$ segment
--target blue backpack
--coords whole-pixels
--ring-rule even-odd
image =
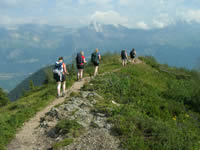
[[[60,63],[56,62],[54,68],[54,69],[61,70],[62,70],[62,63]]]

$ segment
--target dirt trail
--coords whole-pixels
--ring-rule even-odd
[[[65,98],[64,97],[62,98],[57,99],[54,101],[44,109],[36,114],[35,117],[34,117],[24,124],[24,125],[20,131],[16,134],[16,138],[8,145],[7,150],[30,150],[34,149],[33,147],[36,143],[40,143],[42,141],[37,141],[39,140],[38,137],[39,137],[38,132],[35,132],[36,128],[39,126],[41,117],[45,116],[45,113],[49,112],[51,109],[53,107],[64,102]],[[91,78],[87,77],[85,78],[79,82],[75,82],[72,86],[66,93],[67,93],[66,96],[69,96],[71,92],[75,92],[81,89],[83,86],[85,82],[89,82]]]
[[[15,140],[14,138],[8,146],[7,145],[7,150],[38,150],[38,149],[34,147],[40,147],[40,149],[46,149],[46,145],[44,143],[48,142],[47,141],[43,141],[40,134],[41,134],[38,128],[38,127],[40,124],[40,118],[44,117],[46,113],[50,111],[53,107],[64,102],[65,98],[65,97],[63,97],[55,100],[45,108],[36,114],[34,117],[24,124],[24,125],[16,135]],[[85,77],[82,81],[74,83],[71,88],[66,91],[66,96],[67,98],[69,96],[71,92],[76,92],[80,90],[84,85],[86,82],[90,82],[91,78],[89,77]],[[103,75],[119,71],[122,68],[117,68],[119,69],[116,69],[111,72],[107,72],[103,74],[100,75]],[[141,60],[137,59],[135,64],[139,64],[143,63]],[[49,144],[51,144],[50,142]]]

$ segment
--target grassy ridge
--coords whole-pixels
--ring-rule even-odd
[[[105,100],[100,102],[96,105],[96,109],[101,112],[106,113],[110,120],[114,125],[113,131],[121,140],[123,147],[130,150],[135,149],[167,149],[199,149],[200,145],[200,112],[199,108],[200,104],[200,81],[198,72],[190,71],[183,69],[171,68],[165,65],[161,65],[151,58],[144,58],[143,56],[142,60],[146,62],[146,64],[134,65],[130,65],[120,70],[119,72],[99,77],[92,81],[93,84],[86,85],[83,89],[95,91],[104,96]],[[112,99],[120,104],[120,108],[112,104]]]
[[[106,54],[103,58],[100,67],[100,73],[111,72],[118,68],[122,69],[118,72],[107,74],[103,76],[99,76],[92,81],[93,84],[85,85],[84,89],[94,91],[105,97],[105,101],[100,102],[95,106],[98,111],[105,113],[109,116],[109,120],[114,124],[113,132],[121,139],[122,146],[128,149],[198,149],[200,145],[200,127],[199,123],[200,117],[199,113],[200,95],[200,89],[199,87],[200,81],[198,72],[182,69],[172,68],[165,65],[160,65],[152,57],[143,57],[141,58],[146,64],[134,65],[129,65],[124,68],[121,67],[120,58],[114,54]],[[24,96],[17,101],[9,104],[0,108],[0,150],[4,148],[7,143],[13,138],[16,133],[16,131],[22,127],[24,122],[28,120],[35,115],[38,111],[42,109],[55,99],[56,93],[56,88],[55,83],[52,78],[52,73],[50,70],[46,70],[47,78],[47,83],[40,87],[36,87],[31,91],[25,93]],[[67,78],[67,83],[68,87],[72,85],[76,78],[76,74],[75,65],[71,65],[70,75]],[[90,62],[85,69],[85,76],[92,76],[94,69]],[[112,104],[112,99],[120,104],[119,107]],[[72,142],[67,140],[65,143],[60,143],[60,145]]]
[[[14,137],[18,129],[22,127],[24,123],[34,116],[36,113],[44,108],[56,98],[56,84],[54,80],[53,81],[53,77],[51,69],[45,69],[46,77],[47,77],[45,85],[38,87],[32,87],[32,90],[25,92],[23,96],[16,101],[8,104],[6,106],[2,106],[2,108],[0,104],[0,150],[6,149],[5,148],[5,147]],[[100,73],[104,73],[110,69],[114,69],[119,67],[120,66],[118,62],[118,56],[116,57],[112,57],[115,55],[107,54],[103,58],[101,62]],[[69,87],[75,82],[76,78],[76,73],[75,64],[72,64],[67,67],[70,73],[70,74],[66,79],[67,87]],[[90,63],[86,65],[85,74],[85,76],[92,76],[93,74],[94,69],[93,65]],[[36,78],[40,78],[39,76]],[[2,94],[0,93],[3,96]]]

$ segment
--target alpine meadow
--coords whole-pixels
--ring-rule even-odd
[[[122,68],[119,55],[106,53],[102,58],[100,73],[96,78],[92,78],[90,82],[86,82],[80,92],[89,91],[101,95],[102,99],[98,100],[90,110],[90,114],[103,114],[107,118],[106,122],[112,125],[110,131],[114,137],[120,140],[119,147],[123,149],[182,149],[198,149],[200,146],[200,130],[199,126],[200,114],[199,104],[200,92],[200,76],[199,71],[192,71],[160,64],[152,57],[139,57],[141,63],[137,64],[129,64]],[[1,149],[4,149],[7,144],[14,138],[17,131],[31,118],[38,112],[51,103],[56,98],[55,82],[52,77],[51,68],[46,73],[47,80],[44,85],[38,87],[32,86],[28,92],[25,92],[21,98],[14,102],[7,104],[7,99],[3,93],[1,99],[2,102],[0,112],[0,140]],[[68,120],[68,115],[63,118],[59,118],[57,125],[53,126],[56,130],[54,137],[49,137],[53,142],[52,148],[57,149],[66,148],[79,138],[87,132],[95,128],[99,129],[98,124],[91,122],[89,128],[84,129],[82,122],[77,118]],[[74,64],[71,64],[70,74],[67,78],[67,84],[69,88],[75,82],[76,78]],[[61,106],[70,103],[69,99],[79,97],[80,93],[71,93],[62,104],[55,106],[59,113]],[[90,62],[86,67],[85,76],[92,76],[93,67]],[[71,115],[76,117],[77,108],[75,108]],[[62,140],[56,142],[55,137],[59,137]],[[43,136],[49,136],[47,133]]]

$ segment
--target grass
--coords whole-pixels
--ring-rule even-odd
[[[84,131],[84,127],[78,123],[74,120],[71,120],[66,119],[59,121],[56,126],[55,129],[56,127],[56,133],[59,135],[61,135],[65,137],[65,139],[55,143],[54,142],[53,149],[59,149],[64,147],[70,144],[74,141],[74,138],[76,138],[80,136]]]
[[[159,64],[153,58],[143,57],[142,60],[147,64],[129,65],[126,67],[115,73],[109,74],[95,78],[92,83],[84,87],[84,90],[96,91],[106,99],[97,103],[94,110],[105,114],[109,117],[109,121],[114,124],[112,131],[118,136],[121,141],[123,148],[132,150],[133,149],[140,149],[144,150],[155,149],[161,149],[165,150],[172,149],[199,149],[200,145],[200,112],[199,108],[200,104],[200,92],[198,72],[191,71],[183,69],[173,68]],[[121,105],[119,107],[112,104],[112,99]]]
[[[99,69],[100,73],[110,72],[110,74],[106,74],[102,76],[97,76],[91,83],[84,86],[83,90],[90,91],[95,91],[105,98],[98,102],[93,110],[106,114],[110,121],[114,126],[112,129],[113,133],[121,139],[121,145],[126,149],[140,149],[144,150],[155,149],[162,149],[166,150],[171,149],[199,149],[200,145],[200,86],[200,76],[198,71],[191,71],[180,68],[174,68],[157,63],[155,59],[151,57],[141,57],[140,59],[144,61],[144,64],[134,65],[128,65],[125,67],[121,67],[120,57],[115,54],[106,54],[102,59]],[[56,90],[55,83],[52,81],[51,72],[49,72],[48,80],[50,81],[40,87],[36,87],[31,91],[27,92],[24,96],[17,101],[6,105],[7,106],[0,107],[0,150],[6,149],[4,148],[13,138],[16,133],[23,125],[28,120],[54,100],[56,96]],[[75,121],[71,120],[61,120],[56,126],[58,133],[66,137],[64,140],[54,144],[54,148],[58,149],[73,142],[73,138],[80,136],[81,131],[83,128]],[[68,87],[72,85],[76,79],[76,70],[71,68],[70,73],[67,79]],[[84,76],[92,76],[93,74],[94,68],[91,63],[86,65]],[[112,104],[112,99],[121,105],[119,106]],[[119,71],[112,73],[112,71],[119,68],[121,69]],[[78,93],[72,93],[75,97]],[[96,126],[95,124],[91,124],[91,126]]]
[[[74,140],[71,138],[67,138],[63,140],[54,144],[53,147],[53,149],[57,150],[58,149],[62,148],[69,145],[69,144],[73,143]]]
[[[56,84],[53,79],[52,71],[50,70],[45,70],[47,77],[47,79],[46,84],[40,87],[34,87],[31,91],[25,92],[23,96],[15,102],[9,103],[5,106],[0,107],[0,150],[4,150],[6,146],[14,137],[17,131],[22,127],[24,123],[34,116],[37,112],[43,109],[51,103],[56,97]],[[101,73],[105,72],[109,70],[109,65],[111,65],[112,69],[120,67],[119,63],[118,63],[114,65],[113,61],[117,62],[118,61],[118,57],[111,57],[111,54],[107,54],[108,56],[103,57],[102,61],[101,62],[100,71]],[[76,70],[74,66],[76,65],[72,64],[67,66],[69,67],[68,68],[70,73],[67,77],[66,79],[67,87],[69,88],[76,80]],[[90,62],[86,67],[84,76],[88,76],[93,74],[94,68],[93,66]],[[78,132],[74,132],[74,135],[78,134]],[[59,145],[63,145],[62,141]],[[72,93],[72,95],[75,94],[76,96],[76,93]],[[112,61],[111,61],[107,59],[111,59]],[[66,141],[63,142],[65,143]]]

